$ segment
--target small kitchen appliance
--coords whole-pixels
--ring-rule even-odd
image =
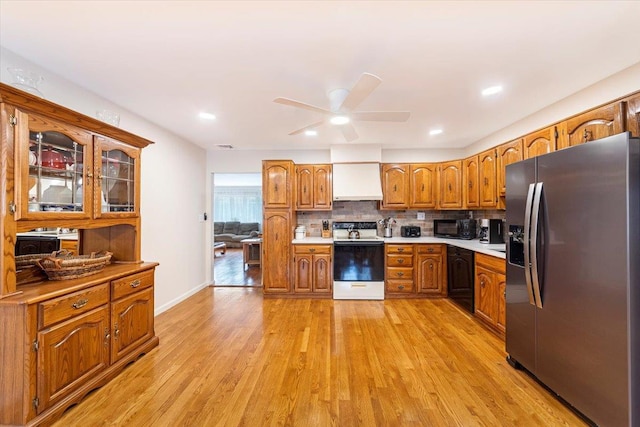
[[[481,224],[479,238],[480,243],[493,244],[497,244],[504,243],[503,236],[503,227],[502,220],[498,219],[482,219]]]
[[[433,223],[434,225],[434,236],[439,237],[454,238],[466,240],[470,240],[476,238],[476,221],[473,219],[435,219]]]
[[[302,225],[298,225],[295,229],[295,239],[304,239],[306,236],[306,227]]]
[[[401,237],[420,237],[421,235],[421,230],[419,226],[401,226]]]

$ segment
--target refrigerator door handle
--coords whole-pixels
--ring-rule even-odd
[[[532,305],[536,305],[534,297],[531,270],[530,245],[531,214],[535,190],[535,184],[531,183],[529,186],[526,202],[524,224],[524,261],[525,279],[527,291],[529,298],[529,303]]]
[[[539,181],[536,185],[532,214],[532,231],[530,240],[531,242],[531,258],[532,280],[536,306],[542,308],[541,292],[540,287],[540,280],[538,268],[537,251],[538,247],[538,230],[541,200],[543,189],[543,183]]]

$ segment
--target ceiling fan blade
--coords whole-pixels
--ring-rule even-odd
[[[385,111],[373,111],[369,112],[354,112],[349,114],[353,121],[381,121],[400,122],[404,122],[408,120],[411,114],[410,112],[404,111],[395,112]]]
[[[340,107],[340,110],[351,111],[357,107],[382,81],[381,79],[374,75],[369,73],[363,73],[359,79],[350,91]]]
[[[298,101],[286,98],[278,97],[273,102],[285,105],[287,105],[312,111],[317,112],[324,114],[332,114],[331,111],[318,107]]]
[[[343,125],[339,125],[341,131],[344,137],[347,142],[350,142],[359,138],[359,136],[351,123],[347,123]]]
[[[318,127],[326,122],[324,121],[320,121],[307,126],[289,133],[289,135],[296,135],[304,132],[304,131]]]

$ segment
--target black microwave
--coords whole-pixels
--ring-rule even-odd
[[[472,219],[436,219],[434,222],[434,236],[440,237],[455,238],[467,240],[475,239],[476,235],[476,221]]]

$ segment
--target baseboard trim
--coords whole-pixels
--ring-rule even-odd
[[[191,289],[185,293],[164,304],[161,306],[157,306],[154,311],[154,315],[156,316],[164,312],[188,298],[206,287],[210,286],[210,283],[204,282],[196,287]]]

